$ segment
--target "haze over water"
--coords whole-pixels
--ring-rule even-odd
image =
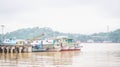
[[[15,54],[15,53],[13,54],[9,53],[11,54],[6,54],[0,53],[0,67],[49,67],[47,66],[52,67],[120,67],[120,45],[119,43],[115,44],[117,43],[82,43],[83,47],[81,50],[82,51],[73,51],[57,52],[44,52],[28,53],[23,53]]]

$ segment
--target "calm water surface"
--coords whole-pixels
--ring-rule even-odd
[[[10,54],[6,54],[0,53],[0,67],[120,67],[120,44],[118,43],[119,44],[111,43],[82,43],[83,47],[81,50],[82,51],[73,51],[57,52],[45,52],[29,53],[24,53],[14,54],[16,53]]]

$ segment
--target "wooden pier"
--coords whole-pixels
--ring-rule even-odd
[[[23,53],[32,52],[32,46],[30,45],[0,45],[0,53]]]

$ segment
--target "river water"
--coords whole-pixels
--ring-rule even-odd
[[[82,47],[81,51],[72,51],[56,52],[43,52],[27,53],[21,53],[17,54],[13,53],[7,54],[0,53],[0,67],[120,67],[120,43],[91,43],[82,43],[83,49]]]

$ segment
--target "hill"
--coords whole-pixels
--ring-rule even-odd
[[[21,29],[11,32],[5,34],[4,37],[5,38],[14,38],[12,37],[19,39],[30,39],[34,37],[39,36],[41,34],[45,34],[45,36],[41,37],[42,39],[56,36],[68,36],[82,42],[87,42],[88,40],[92,40],[96,42],[110,41],[111,42],[120,42],[120,29],[117,29],[117,30],[106,33],[95,33],[91,35],[76,34],[67,33],[57,32],[59,31],[54,31],[50,28],[46,27],[43,28],[36,27],[32,28]]]
[[[57,31],[53,31],[51,28],[45,27],[44,28],[34,27],[35,28],[31,28],[21,29],[11,32],[5,34],[4,37],[7,38],[13,38],[13,37],[17,39],[30,39],[34,37],[39,36],[41,34],[45,34],[42,38],[42,39],[51,37],[60,36],[68,36],[72,38],[74,38],[78,40],[84,41],[89,38],[88,37],[87,35],[76,34],[64,33],[62,33]]]

